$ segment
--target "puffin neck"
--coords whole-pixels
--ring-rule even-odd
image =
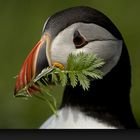
[[[138,127],[133,116],[130,103],[130,96],[131,78],[131,74],[130,63],[128,53],[124,43],[122,51],[122,54],[118,63],[105,77],[101,80],[92,81],[90,89],[88,91],[84,91],[80,86],[73,88],[71,86],[67,86],[65,89],[62,102],[61,109],[65,106],[69,106],[78,108],[87,115],[91,116],[103,122],[116,127],[121,128],[136,128]]]

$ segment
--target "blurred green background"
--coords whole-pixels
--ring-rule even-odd
[[[131,100],[133,111],[138,123],[140,124],[140,66],[140,4],[140,0],[132,0],[134,1],[126,0],[115,0],[117,1],[109,0],[75,0],[71,1],[61,0],[57,1],[41,0],[6,0],[0,0],[0,65],[1,63],[0,73],[0,128],[37,128],[45,121],[47,117],[51,115],[52,113],[50,109],[45,103],[35,98],[32,98],[28,100],[17,99],[13,97],[13,93],[15,84],[15,80],[13,77],[18,73],[23,62],[27,55],[40,38],[43,25],[48,16],[52,15],[54,12],[70,7],[80,5],[85,5],[93,7],[101,11],[107,15],[115,24],[121,32],[126,42],[130,55],[132,67],[132,79]]]

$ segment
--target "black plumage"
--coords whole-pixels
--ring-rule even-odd
[[[77,107],[88,115],[92,116],[99,119],[99,120],[107,123],[107,124],[115,126],[121,128],[136,128],[138,127],[132,113],[130,102],[131,75],[131,69],[129,57],[127,49],[124,41],[119,31],[116,27],[111,21],[111,20],[102,13],[92,8],[86,7],[75,7],[56,13],[55,15],[51,16],[47,23],[47,25],[44,30],[44,32],[49,32],[53,38],[61,31],[67,27],[74,23],[80,22],[85,23],[93,23],[103,27],[106,29],[118,39],[123,41],[123,44],[121,56],[119,61],[115,67],[101,80],[98,80],[92,81],[91,86],[89,91],[85,91],[79,86],[75,88],[70,87],[72,86],[67,86],[65,90],[61,107],[62,108],[65,106],[72,106]]]

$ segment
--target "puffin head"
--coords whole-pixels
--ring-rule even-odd
[[[113,24],[105,15],[98,11],[94,9],[88,7],[84,7],[76,7],[67,9],[59,12],[55,14],[48,18],[44,25],[41,38],[40,40],[32,50],[27,57],[25,61],[22,66],[21,70],[16,81],[15,94],[24,87],[32,80],[45,68],[52,65],[56,62],[63,64],[65,66],[67,62],[67,59],[70,53],[76,54],[80,52],[89,53],[93,53],[105,60],[105,64],[102,70],[105,74],[109,73],[118,62],[120,58],[122,52],[123,40],[118,30]],[[30,93],[36,92],[37,88],[33,86],[28,89]]]

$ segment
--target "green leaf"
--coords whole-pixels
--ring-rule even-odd
[[[76,72],[72,72],[68,73],[68,75],[70,79],[71,86],[74,87],[77,85],[77,77],[75,73]]]
[[[82,86],[84,90],[88,90],[90,83],[89,79],[84,75],[83,74],[79,72],[78,74],[77,72],[78,80],[79,81],[81,86]]]
[[[52,72],[51,74],[52,76],[52,83],[53,83],[57,84],[58,82],[58,77],[55,75],[57,74]]]
[[[101,79],[103,76],[103,74],[98,68],[102,67],[104,64],[104,63],[103,59],[100,58],[95,55],[91,54],[92,53],[88,54],[86,54],[81,52],[75,55],[76,54],[70,54],[68,58],[67,65],[66,69],[70,79],[72,87],[75,87],[77,84],[79,80],[80,85],[82,86],[84,90],[88,90],[90,83],[90,79],[89,79],[90,77],[94,79]]]
[[[66,86],[67,82],[67,77],[66,73],[65,73],[61,71],[59,73],[61,85],[64,86]]]
[[[74,69],[74,65],[73,65],[75,61],[75,56],[72,55],[74,54],[70,54],[68,57],[67,63],[66,70],[71,71]]]
[[[103,77],[102,78],[103,73],[100,71],[96,70],[95,72],[87,71],[82,71],[83,74],[90,77],[94,79],[102,79]]]

